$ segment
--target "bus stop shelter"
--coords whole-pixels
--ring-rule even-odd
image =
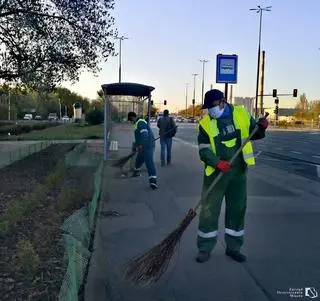
[[[104,160],[106,161],[107,157],[108,137],[108,127],[111,122],[113,118],[114,113],[117,112],[118,118],[125,117],[129,111],[135,111],[139,114],[143,114],[144,110],[144,104],[147,99],[147,109],[148,123],[150,123],[151,107],[151,93],[155,88],[151,86],[141,84],[133,83],[112,83],[102,85],[102,89],[104,94]]]

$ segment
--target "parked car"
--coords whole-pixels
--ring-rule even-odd
[[[37,120],[42,120],[42,116],[38,115],[36,115],[34,119]]]
[[[31,114],[25,114],[23,118],[25,120],[32,120],[33,119],[33,115]]]
[[[62,119],[63,122],[69,122],[70,120],[71,119],[67,116],[63,116]]]
[[[57,121],[58,119],[58,117],[56,113],[49,113],[48,118],[49,121]]]

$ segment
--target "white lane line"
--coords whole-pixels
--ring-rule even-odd
[[[255,158],[258,158],[262,152],[263,151],[258,151],[258,152],[255,156]]]
[[[298,154],[303,154],[301,152],[295,151],[290,151],[291,153]]]
[[[283,148],[279,147],[274,147],[275,150],[283,150]]]
[[[314,155],[311,157],[318,159],[320,159],[320,156],[316,155]]]
[[[320,165],[316,165],[317,171],[317,175],[320,179]]]
[[[198,145],[193,143],[188,142],[180,138],[174,137],[174,140],[176,140],[190,146],[194,148],[198,148]]]

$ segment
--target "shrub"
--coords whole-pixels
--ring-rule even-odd
[[[9,230],[9,222],[6,220],[2,219],[1,221],[0,219],[0,237],[5,235]]]
[[[45,199],[48,192],[48,188],[45,185],[39,184],[36,188],[34,192],[25,194],[25,195],[23,198],[23,206],[25,210],[26,211],[30,211],[36,209],[41,202]]]
[[[72,205],[73,205],[77,198],[78,197],[77,190],[73,189],[65,189],[59,194],[58,199],[58,210],[60,211],[64,211],[70,209]]]
[[[18,222],[22,220],[24,212],[24,209],[21,203],[16,200],[13,200],[7,203],[7,205],[6,210],[4,214],[4,220],[7,220],[9,224],[10,225],[14,225]]]
[[[64,175],[66,171],[66,167],[62,164],[58,164],[60,165],[57,165],[53,173],[52,173],[45,177],[44,184],[48,189],[52,188],[58,184],[58,183]]]
[[[89,125],[96,125],[100,124],[104,122],[104,115],[102,111],[98,109],[93,109],[95,110],[91,110],[87,115],[86,113],[86,121],[87,121]]]
[[[30,275],[32,275],[35,273],[38,266],[38,256],[32,244],[29,240],[22,240],[17,243],[16,257],[16,263],[21,270],[26,273]]]

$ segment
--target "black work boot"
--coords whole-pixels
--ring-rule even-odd
[[[228,249],[226,251],[226,255],[233,259],[234,260],[241,263],[244,262],[246,262],[247,259],[246,256],[241,253],[239,252],[241,251],[235,251]]]
[[[211,253],[201,251],[199,252],[198,253],[196,259],[197,262],[202,263],[203,263],[209,260],[210,254]]]
[[[149,181],[149,185],[153,190],[154,188],[154,190],[158,188],[157,183],[157,182],[156,178],[150,178]]]

